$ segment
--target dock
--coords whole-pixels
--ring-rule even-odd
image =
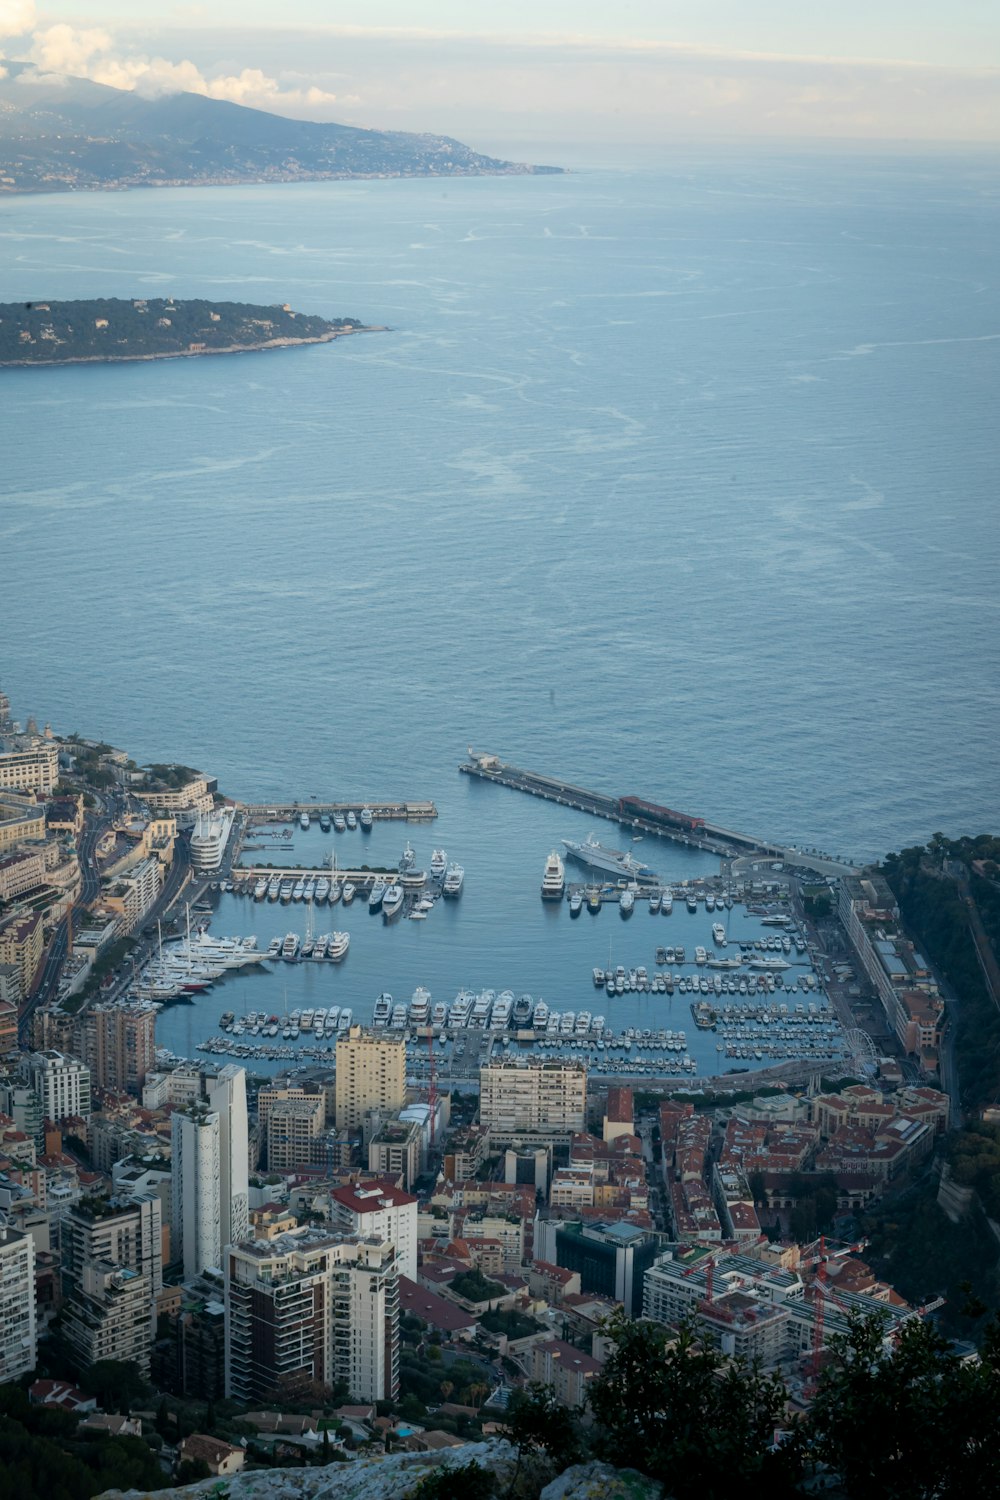
[[[458,766],[461,773],[535,796],[618,824],[624,828],[703,850],[725,860],[741,860],[751,867],[754,860],[787,862],[832,877],[851,872],[851,863],[734,831],[703,818],[682,813],[630,796],[619,797],[582,788],[568,781],[510,765],[493,754],[475,752],[469,746],[468,759]]]
[[[237,804],[252,824],[287,823],[297,820],[304,811],[310,818],[328,815],[353,813],[359,815],[363,807],[369,808],[374,820],[431,821],[438,816],[436,805],[431,800],[322,802],[310,799],[288,803],[256,804]]]

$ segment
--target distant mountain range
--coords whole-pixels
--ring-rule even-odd
[[[40,74],[31,64],[3,61],[0,80],[0,194],[28,192],[217,183],[279,182],[364,177],[507,175],[561,172],[561,168],[518,164],[481,155],[460,142],[442,136],[361,129],[338,124],[300,121],[183,91],[151,99],[69,75]]]

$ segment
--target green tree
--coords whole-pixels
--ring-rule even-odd
[[[147,1387],[136,1365],[128,1361],[102,1360],[88,1367],[80,1377],[80,1385],[87,1393],[96,1396],[103,1410],[116,1413],[127,1413],[132,1405],[143,1396]]]
[[[794,1492],[796,1455],[773,1446],[774,1431],[784,1412],[787,1394],[782,1378],[738,1359],[727,1360],[712,1344],[698,1344],[692,1327],[685,1323],[676,1334],[657,1324],[631,1321],[619,1309],[604,1327],[614,1344],[609,1359],[590,1387],[589,1402],[595,1418],[594,1445],[599,1455],[619,1467],[633,1467],[661,1481],[673,1500],[729,1500],[737,1487],[775,1497]]]
[[[884,1320],[878,1316],[852,1319],[849,1334],[832,1342],[836,1360],[822,1372],[812,1406],[796,1440],[809,1462],[837,1479],[851,1500],[956,1500],[1000,1494],[1000,1451],[996,1439],[996,1415],[1000,1402],[1000,1328],[995,1322],[987,1332],[980,1362],[964,1363],[931,1324],[914,1321],[904,1326],[894,1348],[887,1343]]]

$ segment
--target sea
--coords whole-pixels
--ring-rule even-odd
[[[204,769],[241,800],[433,798],[436,823],[383,826],[371,838],[388,861],[410,836],[422,865],[437,844],[467,868],[462,900],[388,929],[358,907],[346,964],[315,979],[364,1020],[379,990],[508,988],[596,1010],[592,965],[651,963],[669,919],[570,916],[541,906],[537,889],[548,850],[599,827],[582,815],[458,774],[468,747],[605,792],[637,794],[739,830],[866,860],[930,836],[995,830],[1000,709],[996,391],[1000,374],[1000,162],[992,155],[703,150],[649,166],[532,177],[328,183],[18,197],[0,202],[0,300],[169,295],[269,302],[388,328],[303,349],[152,363],[0,371],[0,683],[18,714],[125,747],[138,761],[176,760]],[[710,857],[652,839],[634,849],[671,881],[714,871]],[[182,1050],[217,1016],[178,1006],[163,1015],[162,1040]],[[212,930],[271,932],[272,917],[227,897]],[[247,1006],[280,1009],[282,980],[246,980]],[[301,846],[328,860],[334,839],[315,830]],[[613,1024],[635,1020],[624,996]]]

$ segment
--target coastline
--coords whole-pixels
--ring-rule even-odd
[[[52,368],[83,363],[120,363],[149,362],[157,360],[198,358],[203,356],[228,355],[325,343],[349,335],[390,331],[386,325],[371,325],[358,328],[333,329],[321,335],[299,338],[285,337],[249,344],[212,348],[191,349],[140,354],[77,356],[52,360],[28,360],[0,361],[0,369]]]

